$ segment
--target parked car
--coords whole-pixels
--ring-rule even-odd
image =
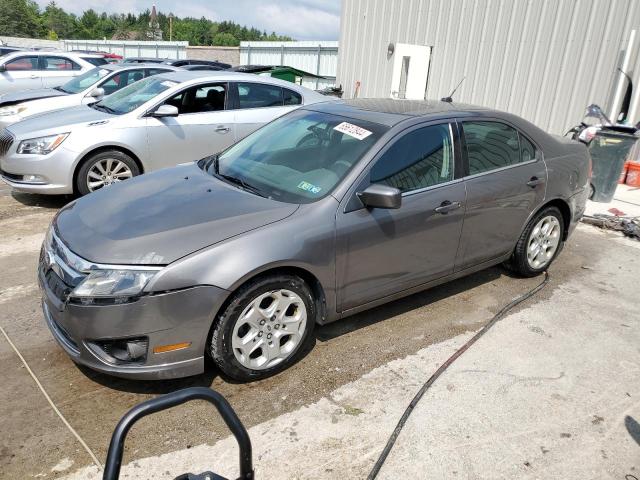
[[[133,176],[179,163],[196,160],[210,153],[223,150],[271,120],[300,106],[328,100],[324,96],[304,88],[273,79],[244,74],[223,72],[215,73],[182,71],[153,76],[130,85],[96,103],[42,114],[11,125],[0,134],[0,167],[3,180],[17,190],[38,193],[64,194],[73,192],[84,194]]]
[[[77,77],[73,78],[61,86],[47,89],[28,90],[0,95],[0,129],[36,114],[75,106],[92,104],[113,93],[139,80],[158,74],[181,70],[179,67],[151,64],[110,64],[95,68]]]
[[[182,69],[190,71],[216,71],[225,70],[227,69],[219,67],[212,65],[185,65],[180,67],[182,68]]]
[[[123,61],[126,63],[163,63],[169,65],[183,67],[193,65],[205,65],[213,67],[217,67],[216,70],[225,70],[231,68],[230,64],[217,61],[202,60],[196,59],[173,59],[149,57],[128,57]]]
[[[83,50],[75,49],[71,52],[89,54],[93,54],[101,56],[105,61],[105,63],[115,63],[120,62],[123,58],[123,56],[116,54],[108,52],[101,51],[87,50]]]
[[[126,57],[123,61],[123,63],[162,63],[169,59],[164,58],[148,57]]]
[[[82,55],[64,52],[26,51],[21,51],[8,54],[0,57],[0,94],[21,90],[35,89],[59,86],[66,82],[71,78],[82,74],[96,66],[90,62],[100,58],[94,55]]]
[[[26,49],[18,47],[13,47],[2,45],[0,45],[0,56],[3,56],[7,54],[16,52],[25,51]]]
[[[506,261],[521,276],[534,276],[548,269],[584,212],[588,192],[590,157],[583,144],[550,136],[527,121],[510,114],[449,103],[380,99],[322,103],[306,106],[276,120],[222,153],[194,163],[156,172],[99,191],[64,207],[54,220],[44,242],[39,269],[45,318],[54,336],[74,361],[109,374],[139,378],[168,378],[202,373],[207,354],[226,376],[242,381],[264,378],[293,364],[313,337],[314,327]]]

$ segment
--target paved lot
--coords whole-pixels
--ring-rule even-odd
[[[533,287],[540,279],[516,280],[497,267],[317,330],[316,345],[296,366],[271,379],[246,385],[224,383],[211,368],[205,375],[174,382],[132,382],[114,379],[76,367],[55,343],[43,323],[34,273],[40,243],[51,217],[68,199],[13,195],[2,186],[0,198],[0,325],[6,330],[62,413],[100,459],[104,459],[112,427],[127,409],[146,398],[189,385],[211,386],[226,396],[252,433],[256,452],[255,461],[264,478],[351,478],[364,476],[405,405],[420,384],[453,350],[512,298]],[[565,472],[569,478],[607,478],[596,472],[609,472],[614,479],[622,473],[639,473],[640,448],[633,440],[634,425],[625,430],[624,415],[639,421],[640,323],[634,299],[638,269],[637,249],[587,226],[577,231],[554,266],[551,285],[507,319],[458,366],[457,377],[441,380],[431,400],[425,401],[401,438],[384,478],[392,478],[405,467],[408,476],[433,471],[441,478],[553,478],[565,461],[593,466],[592,475],[578,476],[575,468]],[[58,478],[91,464],[91,459],[54,413],[7,342],[0,337],[0,362],[4,387],[0,392],[0,478]],[[221,464],[225,474],[234,474],[235,453],[229,450],[226,430],[207,405],[191,404],[143,421],[134,429],[127,445],[127,461],[142,459],[128,469],[129,478],[149,478],[151,470],[166,479],[172,466],[210,467],[219,454],[227,454]],[[578,462],[577,452],[588,455],[589,462]],[[78,472],[76,478],[91,476],[92,469]],[[600,312],[607,321],[592,312],[605,302]],[[566,415],[577,423],[561,424]],[[156,457],[177,450],[175,457]],[[515,355],[517,365],[505,365]],[[544,453],[551,445],[555,456]],[[491,476],[494,466],[500,474]]]

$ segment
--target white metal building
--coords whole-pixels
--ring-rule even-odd
[[[306,87],[316,89],[334,85],[337,65],[338,51],[338,41],[291,41],[287,42],[269,41],[246,42],[242,41],[240,47],[240,65],[284,65],[293,67],[303,71],[325,77],[321,79],[304,79],[302,84]]]
[[[594,102],[616,116],[622,106],[629,81],[616,69],[621,66],[633,80],[634,89],[626,104],[630,104],[628,119],[634,123],[640,120],[640,0],[342,0],[340,48],[336,83],[344,86],[345,98],[358,97],[440,98],[448,96],[461,79],[466,78],[454,96],[455,101],[482,105],[519,114],[552,133],[561,133],[581,119],[586,106]],[[628,48],[633,29],[638,30],[632,49]]]

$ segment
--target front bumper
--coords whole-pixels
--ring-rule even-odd
[[[168,379],[200,374],[204,371],[204,359],[210,327],[218,310],[228,295],[227,291],[211,286],[201,286],[162,294],[145,296],[131,303],[116,305],[85,306],[67,302],[60,298],[60,292],[54,292],[45,278],[44,273],[41,269],[38,276],[42,294],[43,313],[48,326],[55,339],[75,362],[106,374],[133,379]],[[124,339],[133,337],[146,337],[148,341],[147,355],[143,363],[133,363],[113,362],[95,348],[95,342]],[[153,353],[154,347],[179,343],[190,343],[189,348],[163,353]]]
[[[12,145],[10,152],[0,159],[0,171],[3,181],[18,191],[45,194],[73,194],[73,168],[78,158],[78,153],[66,149],[63,144],[48,155],[24,155],[15,153],[16,145]],[[19,179],[24,175],[36,175],[41,176],[43,180],[36,183],[25,182]]]

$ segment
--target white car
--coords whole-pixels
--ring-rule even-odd
[[[94,103],[111,94],[139,80],[161,73],[167,73],[181,70],[180,68],[167,65],[143,64],[110,64],[92,69],[81,75],[73,78],[61,86],[44,89],[26,90],[0,95],[0,129],[22,120],[33,115],[55,110]]]
[[[26,90],[60,86],[71,78],[82,74],[89,70],[107,61],[99,55],[79,54],[63,52],[23,51],[0,56],[0,94],[20,90]]]

